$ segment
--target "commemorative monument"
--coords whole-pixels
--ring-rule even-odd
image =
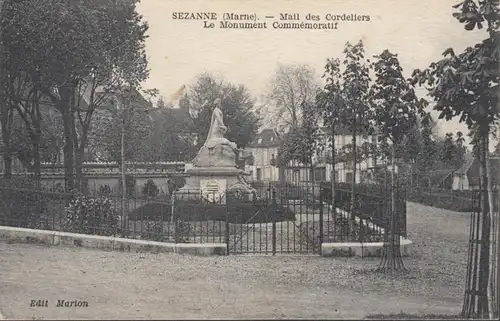
[[[236,143],[229,141],[225,136],[227,129],[223,120],[223,114],[221,108],[221,101],[218,97],[214,102],[212,106],[206,107],[212,109],[211,123],[209,131],[205,142],[198,152],[192,163],[193,167],[186,171],[187,176],[185,186],[176,193],[182,194],[187,192],[197,194],[202,198],[210,202],[221,203],[225,203],[227,194],[238,195],[242,197],[247,197],[255,195],[255,190],[244,180],[245,173],[243,169],[238,169],[235,162],[239,159],[246,159],[243,155],[243,151],[238,149]]]

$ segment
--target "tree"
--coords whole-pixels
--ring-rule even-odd
[[[464,144],[465,142],[462,132],[458,131],[456,134],[456,140],[453,133],[446,133],[445,136],[441,152],[441,160],[444,166],[448,168],[452,168],[455,170],[461,167],[465,160],[466,148]]]
[[[101,1],[93,0],[83,0],[77,4],[59,0],[47,1],[12,1],[8,11],[10,19],[5,35],[12,68],[22,66],[22,74],[27,76],[36,93],[47,97],[63,117],[65,145],[64,154],[67,187],[71,189],[75,187],[73,178],[75,163],[77,182],[81,174],[81,167],[93,113],[106,99],[107,95],[126,83],[137,88],[147,76],[146,59],[144,47],[147,25],[135,10],[136,1],[117,2],[112,0]]]
[[[384,253],[380,268],[392,271],[404,268],[399,246],[400,235],[398,229],[396,217],[396,191],[397,185],[395,177],[396,156],[396,144],[404,145],[407,138],[407,133],[415,128],[418,114],[422,114],[426,104],[425,100],[419,100],[416,95],[411,85],[407,82],[402,73],[402,69],[396,54],[392,54],[389,50],[384,50],[380,55],[374,56],[377,60],[373,63],[376,79],[370,90],[371,102],[373,104],[375,124],[380,131],[383,139],[387,139],[391,147],[391,203],[390,220],[385,228],[388,233],[388,245],[384,247]]]
[[[357,139],[359,134],[365,136],[372,133],[371,121],[371,112],[368,100],[369,87],[371,79],[369,75],[370,67],[364,57],[364,43],[360,40],[357,44],[353,45],[346,43],[344,50],[345,57],[343,63],[345,68],[342,74],[343,81],[342,86],[343,103],[342,108],[339,112],[339,120],[352,135],[352,157],[353,169],[351,197],[351,233],[354,232],[355,207],[356,201],[355,195],[357,158]]]
[[[58,160],[64,139],[62,136],[62,121],[58,113],[49,106],[45,106],[39,110],[40,114],[39,125],[39,134],[35,135],[30,121],[26,121],[28,118],[22,118],[18,112],[14,111],[13,117],[10,129],[17,134],[9,138],[9,143],[10,157],[16,156],[28,171],[33,173],[39,177],[41,168],[40,169],[41,162],[46,162],[55,164]],[[23,108],[24,104],[20,104],[19,108]]]
[[[447,133],[446,132],[444,141],[443,148],[441,151],[441,161],[445,163],[445,164],[449,166],[453,166],[455,153],[454,137],[453,133]]]
[[[142,194],[147,198],[154,198],[159,195],[159,190],[158,188],[152,179],[149,179],[144,186],[142,190]]]
[[[457,131],[456,135],[454,157],[454,169],[458,169],[459,168],[464,164],[465,160],[465,156],[467,152],[467,149],[465,145],[465,139],[462,132],[461,131]]]
[[[325,79],[325,85],[322,91],[318,91],[316,98],[317,102],[316,105],[319,109],[320,114],[323,118],[323,122],[329,130],[330,136],[329,147],[331,152],[330,163],[332,164],[331,183],[331,196],[332,204],[335,204],[335,167],[336,161],[335,138],[337,127],[339,127],[339,111],[342,110],[344,101],[343,100],[341,86],[342,77],[340,69],[340,59],[327,59],[325,66],[325,72],[323,76]]]
[[[146,112],[152,106],[142,101],[140,92],[133,92],[129,94],[117,94],[118,101],[110,104],[109,108],[97,113],[107,113],[106,117],[109,121],[101,137],[97,137],[96,141],[100,144],[106,153],[106,160],[117,162],[121,164],[122,160],[121,142],[123,129],[125,137],[125,142],[124,146],[125,152],[124,156],[127,162],[149,161],[149,147],[146,143],[152,132],[153,123]]]
[[[288,65],[278,64],[274,76],[271,78],[266,95],[267,104],[260,111],[266,114],[266,121],[275,124],[277,130],[281,133],[287,132],[290,128],[300,126],[300,122],[304,111],[302,108],[306,104],[314,103],[317,90],[319,86],[315,77],[314,69],[307,65]]]
[[[253,139],[260,124],[260,120],[254,109],[254,103],[250,94],[244,85],[235,85],[224,80],[218,80],[209,74],[204,73],[198,76],[194,84],[190,87],[185,95],[180,99],[179,106],[189,113],[191,120],[191,125],[190,129],[195,146],[197,152],[204,143],[210,127],[211,113],[209,109],[204,107],[210,104],[217,98],[221,98],[221,107],[224,117],[224,122],[228,129],[226,136],[230,141],[234,141],[240,148],[247,146]]]
[[[443,54],[444,58],[437,62],[433,63],[423,71],[415,70],[413,76],[413,82],[428,87],[430,95],[436,103],[434,109],[440,111],[440,118],[451,119],[457,116],[461,122],[465,122],[469,129],[476,132],[478,140],[477,151],[479,155],[482,193],[481,200],[482,224],[481,239],[485,240],[490,239],[491,217],[490,205],[491,195],[487,164],[488,160],[487,156],[489,137],[491,127],[498,119],[499,112],[498,108],[499,72],[498,68],[500,48],[499,43],[499,29],[500,21],[498,0],[466,0],[454,6],[459,11],[452,14],[468,30],[481,29],[486,25],[486,37],[483,41],[465,49],[462,53],[456,54],[452,48],[447,49]],[[481,257],[479,265],[479,276],[478,285],[480,290],[491,291],[489,266],[491,245],[483,241],[481,248]],[[469,318],[473,313],[483,317],[491,313],[491,295],[486,299],[479,299],[479,305],[464,306],[464,314]],[[475,300],[466,300],[467,303]],[[473,292],[472,297],[477,298]]]
[[[197,150],[195,148],[194,138],[191,133],[192,123],[189,112],[186,108],[173,108],[166,106],[160,100],[157,110],[151,113],[151,117],[153,118],[152,131],[146,142],[152,154],[150,158],[151,161],[191,161],[196,155]]]
[[[2,138],[2,155],[4,163],[4,178],[10,178],[12,173],[12,160],[10,148],[10,139],[11,133],[10,126],[12,122],[12,109],[10,109],[6,103],[5,91],[6,81],[5,61],[3,29],[0,27],[0,122]],[[3,8],[5,2],[4,0],[0,0],[0,25],[2,25],[5,18]]]
[[[438,151],[437,143],[433,138],[433,129],[435,125],[429,113],[421,118],[421,138],[422,140],[421,149],[417,156],[417,163],[418,169],[420,174],[419,177],[424,177],[427,181],[426,186],[430,189],[432,184],[431,181],[431,174],[437,167]],[[416,184],[420,186],[420,181]]]

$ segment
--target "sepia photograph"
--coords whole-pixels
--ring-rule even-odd
[[[0,0],[0,320],[195,320],[216,319],[267,320],[276,319],[433,320],[500,319],[500,111],[499,106],[500,0],[344,0]]]

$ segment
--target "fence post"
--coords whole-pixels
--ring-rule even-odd
[[[174,243],[179,243],[180,234],[179,227],[179,221],[177,217],[175,217],[174,220]]]
[[[319,223],[319,234],[320,232],[319,239],[319,251],[320,255],[322,255],[322,251],[323,237],[324,237],[323,233],[323,229],[324,209],[324,205],[323,201],[324,199],[324,195],[325,189],[322,187],[320,187],[320,204]]]
[[[228,205],[226,201],[225,209],[226,208],[225,227],[225,233],[226,251],[226,255],[229,255],[230,253],[230,246],[229,227],[229,216]]]
[[[272,191],[272,206],[273,210],[272,215],[272,254],[275,255],[276,253],[276,215],[275,215],[277,211],[276,196],[276,192],[274,188]]]

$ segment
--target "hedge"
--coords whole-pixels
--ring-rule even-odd
[[[433,192],[422,189],[413,189],[408,195],[408,201],[414,202],[429,206],[445,209],[458,212],[472,212],[474,209],[473,195],[474,191],[444,191],[442,190]]]
[[[182,221],[225,221],[227,212],[229,223],[265,223],[277,221],[295,220],[295,214],[290,208],[278,205],[273,205],[266,202],[232,202],[228,204],[217,204],[203,203],[198,200],[177,200],[174,204],[174,210],[178,219]],[[136,209],[129,214],[129,220],[138,221],[148,221],[157,220],[170,221],[172,212],[172,204],[169,202],[159,202],[155,201],[147,204],[141,207]]]

